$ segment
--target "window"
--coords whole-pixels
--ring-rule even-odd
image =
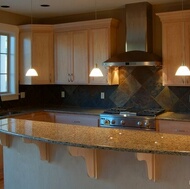
[[[9,36],[8,35],[0,34],[0,92],[3,93],[7,93],[9,90],[9,84],[7,79],[8,77],[8,64],[9,58],[8,60],[9,54],[8,43]]]
[[[18,35],[19,31],[17,26],[10,25],[6,24],[1,24],[0,22],[0,94],[2,98],[2,100],[13,100],[18,99],[18,54],[17,56],[18,50]]]

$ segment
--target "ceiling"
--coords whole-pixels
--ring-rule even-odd
[[[147,1],[153,5],[158,4],[171,3],[180,2],[183,0],[0,0],[0,6],[4,5],[7,5],[11,7],[7,8],[2,8],[0,7],[0,10],[11,12],[27,16],[32,16],[38,18],[44,18],[61,16],[68,15],[84,13],[115,9],[124,7],[125,4],[141,2]],[[48,4],[51,6],[49,7],[43,7],[39,6],[42,4]]]

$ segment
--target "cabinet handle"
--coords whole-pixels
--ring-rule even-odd
[[[81,122],[76,120],[74,121],[72,122],[74,123],[79,123]]]
[[[71,78],[70,76],[71,80],[72,83],[74,81],[74,77],[73,74],[70,74]]]
[[[175,132],[182,133],[188,133],[189,131],[188,130],[176,129],[175,128]]]
[[[68,82],[70,82],[70,74],[68,74]]]

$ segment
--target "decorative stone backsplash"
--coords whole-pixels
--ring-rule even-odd
[[[179,112],[190,111],[189,94],[190,96],[190,87],[166,87],[162,86],[162,69],[153,67],[120,67],[120,85],[116,86],[99,86],[77,85],[20,85],[20,92],[26,92],[26,98],[16,101],[4,102],[5,107],[9,108],[17,106],[32,106],[37,107],[60,106],[70,106],[89,107],[100,108],[123,107],[134,107],[139,109],[148,108],[161,107],[169,111],[175,111]],[[105,99],[100,99],[100,93],[105,91]],[[65,98],[61,98],[61,91],[65,91]]]

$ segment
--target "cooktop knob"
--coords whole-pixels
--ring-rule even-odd
[[[142,126],[142,122],[140,121],[138,121],[137,124],[138,126]]]
[[[149,120],[145,120],[144,124],[146,128],[150,128],[150,124]]]
[[[121,125],[125,125],[125,121],[123,120],[120,121]]]
[[[114,124],[115,124],[115,120],[112,120],[111,123]]]
[[[110,121],[106,119],[104,122],[105,125],[110,125]]]

